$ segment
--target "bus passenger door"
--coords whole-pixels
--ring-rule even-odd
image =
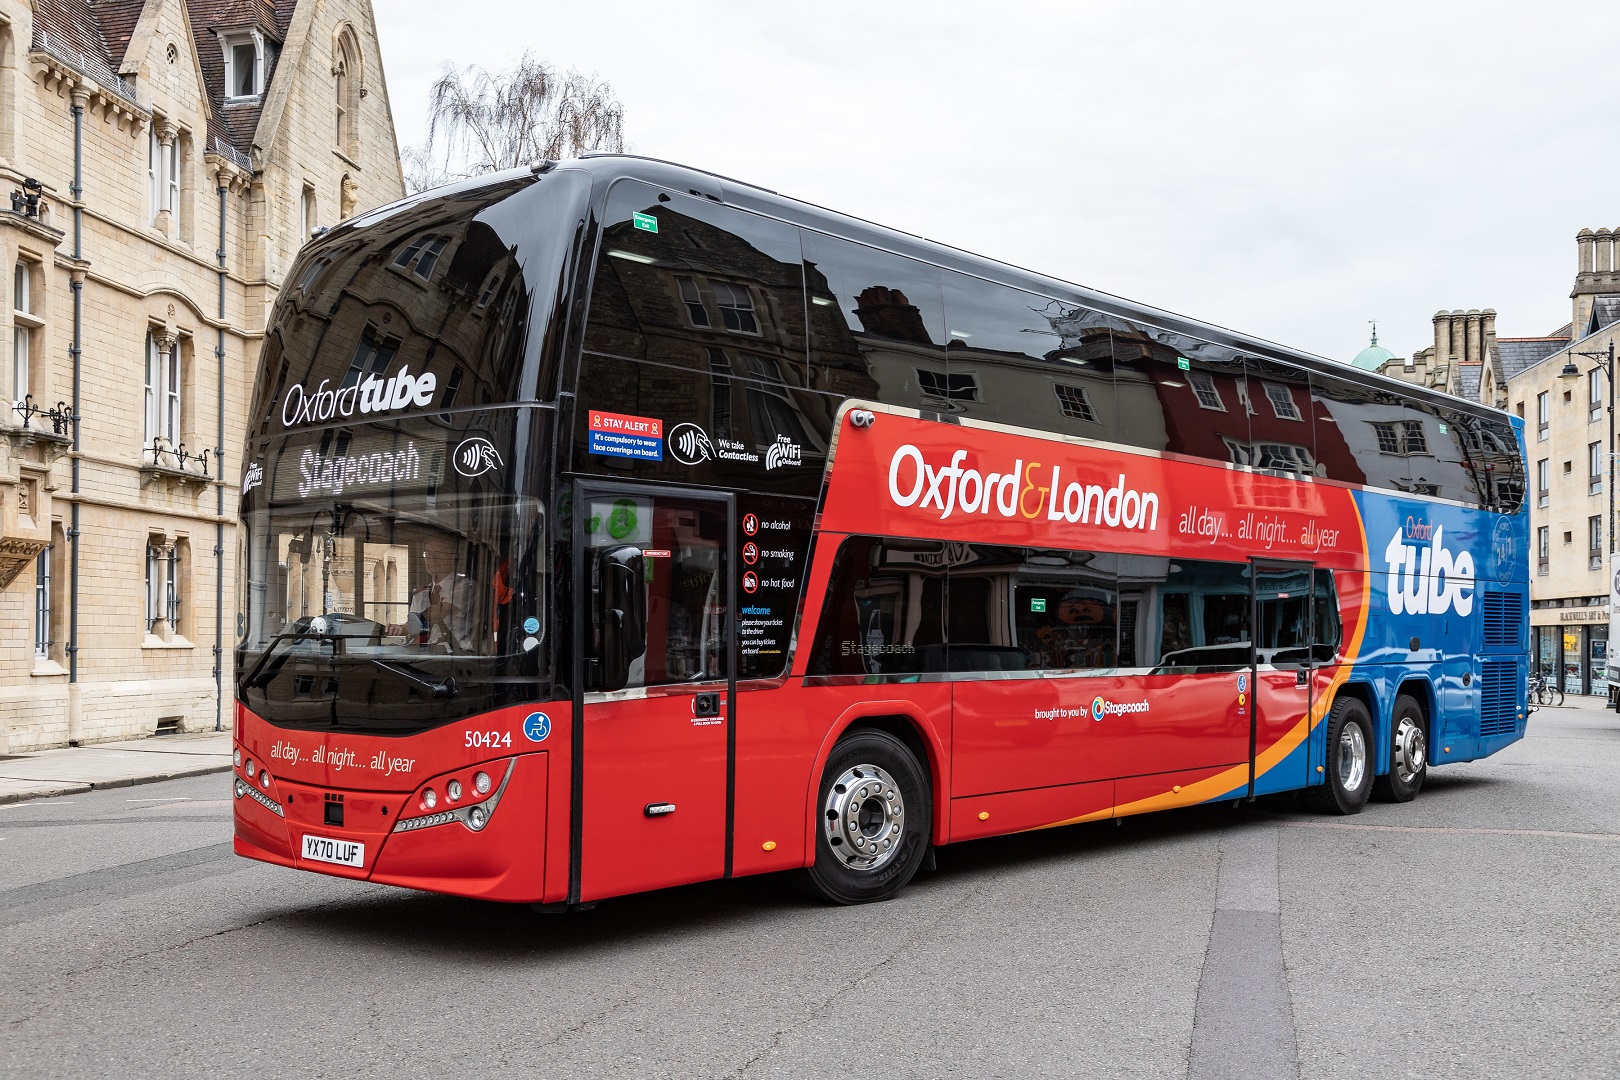
[[[729,739],[735,683],[730,639],[734,601],[731,543],[733,510],[730,496],[581,484],[576,501],[576,627],[581,645],[584,689],[575,769],[574,892],[583,901],[720,877],[725,872]]]
[[[1305,724],[1312,701],[1318,657],[1315,647],[1314,568],[1308,563],[1258,561],[1252,562],[1253,630],[1255,645],[1254,688],[1251,707],[1251,795],[1305,787],[1309,765]]]

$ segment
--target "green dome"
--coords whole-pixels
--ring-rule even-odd
[[[1380,370],[1386,362],[1395,358],[1395,354],[1379,345],[1374,325],[1369,346],[1356,355],[1352,362],[1353,366],[1361,369],[1375,371]]]

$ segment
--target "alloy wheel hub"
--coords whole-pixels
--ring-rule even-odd
[[[862,764],[851,767],[836,779],[829,790],[824,808],[823,826],[831,851],[849,869],[874,872],[885,866],[898,855],[904,828],[905,803],[897,784],[885,770],[872,765]]]

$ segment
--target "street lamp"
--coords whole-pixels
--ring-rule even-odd
[[[1576,351],[1569,355],[1558,377],[1562,380],[1579,380],[1581,373],[1572,359],[1575,354],[1592,360],[1604,373],[1609,392],[1608,414],[1609,420],[1608,449],[1608,475],[1606,481],[1608,489],[1607,550],[1605,581],[1606,591],[1610,593],[1610,616],[1611,628],[1614,620],[1613,601],[1615,562],[1615,391],[1614,342],[1612,332],[1606,351]],[[1611,703],[1615,701],[1614,688],[1611,683],[1610,692]],[[1606,653],[1605,666],[1607,676],[1609,664]],[[1580,662],[1585,666],[1584,656]]]

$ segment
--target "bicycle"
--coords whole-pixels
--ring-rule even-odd
[[[1527,695],[1530,701],[1539,706],[1562,706],[1564,702],[1564,691],[1561,685],[1549,679],[1544,674],[1532,674],[1528,680]]]

